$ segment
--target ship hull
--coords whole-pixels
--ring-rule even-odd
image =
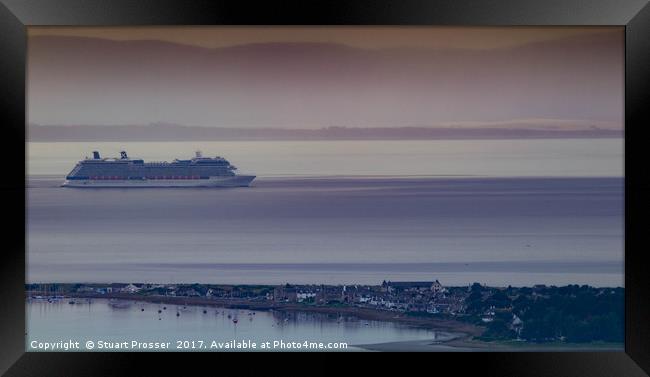
[[[221,176],[211,177],[207,179],[159,179],[125,180],[94,180],[90,179],[78,180],[66,180],[61,187],[88,188],[149,188],[172,187],[180,188],[203,187],[248,187],[255,178],[255,176],[237,175],[235,176]]]

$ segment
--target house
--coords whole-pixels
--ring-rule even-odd
[[[408,311],[415,312],[426,312],[427,310],[427,304],[422,302],[412,302],[407,305]]]
[[[451,311],[451,307],[449,303],[435,302],[430,302],[428,306],[427,307],[427,313],[433,314],[444,313],[448,313]]]
[[[97,291],[92,287],[86,286],[80,286],[76,291],[80,293],[89,292],[93,292]]]
[[[140,288],[135,285],[131,283],[121,289],[121,292],[128,293],[135,293],[141,290],[141,288]]]
[[[358,286],[347,287],[344,285],[342,289],[341,296],[341,300],[342,302],[349,303],[358,302],[359,290]]]
[[[273,294],[275,301],[288,302],[297,302],[297,293],[298,293],[296,288],[288,284],[276,287]]]
[[[382,291],[391,293],[408,292],[425,292],[430,291],[435,293],[440,292],[444,289],[437,279],[436,281],[410,282],[398,282],[384,281],[382,284]]]
[[[513,313],[513,319],[510,325],[510,329],[511,329],[516,332],[518,337],[519,337],[523,328],[524,323],[523,322],[517,315]]]
[[[315,297],[316,303],[323,304],[333,303],[337,302],[341,302],[343,298],[343,292],[341,288],[337,287],[329,287],[322,285],[321,286],[317,293]]]
[[[442,285],[438,280],[435,280],[431,285],[430,289],[434,294],[445,292],[445,288]]]
[[[192,288],[188,289],[187,289],[182,292],[182,296],[195,297],[199,297],[202,295],[198,291]]]
[[[299,292],[296,294],[296,298],[297,302],[310,301],[312,298],[315,299],[316,295],[315,293],[309,292]]]
[[[357,298],[357,302],[360,303],[369,303],[371,301],[372,297],[368,296],[358,296]]]

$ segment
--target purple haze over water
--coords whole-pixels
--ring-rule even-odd
[[[31,177],[28,190],[28,282],[133,282],[279,283],[378,284],[385,280],[438,280],[447,285],[462,285],[477,281],[491,285],[586,284],[601,286],[623,286],[623,178],[444,178],[267,178],[261,177],[248,189],[70,189],[58,187],[61,178]]]

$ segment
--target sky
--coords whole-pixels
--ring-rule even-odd
[[[357,127],[544,127],[556,129],[623,128],[623,27],[217,27],[28,27],[28,121],[40,125],[125,125],[163,122],[212,127],[286,128]]]

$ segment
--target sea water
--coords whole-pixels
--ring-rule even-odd
[[[86,342],[93,341],[93,351],[159,351],[164,349],[131,348],[131,342],[146,343],[154,342],[169,343],[171,351],[202,351],[261,350],[261,343],[270,342],[273,351],[295,351],[310,350],[309,342],[323,343],[323,347],[327,347],[327,343],[346,343],[346,346],[332,345],[331,350],[359,350],[359,345],[401,341],[427,340],[442,341],[453,335],[444,332],[411,327],[396,323],[364,320],[351,316],[341,316],[302,312],[256,311],[197,306],[189,306],[134,302],[127,306],[114,307],[105,299],[94,299],[90,301],[78,299],[78,304],[69,304],[67,300],[50,303],[44,300],[30,300],[26,305],[27,320],[26,349],[32,351],[45,350],[37,348],[40,342],[54,344],[71,340],[79,342],[80,351],[88,350]],[[99,341],[110,344],[128,341],[127,349],[108,348],[100,349]],[[247,348],[226,348],[227,343],[231,345],[248,344]],[[251,348],[253,343],[257,345],[256,349]],[[296,343],[302,343],[299,349]]]
[[[445,285],[465,285],[476,281],[490,285],[587,284],[598,286],[623,286],[623,139],[565,140],[359,141],[299,142],[62,143],[28,143],[27,234],[27,282],[121,282],[267,284],[379,284],[384,280],[439,280]],[[258,175],[251,188],[223,189],[76,189],[58,187],[75,162],[97,149],[107,156],[126,149],[132,156],[154,161],[190,157],[194,149],[201,149],[206,156],[222,155],[245,172]]]

